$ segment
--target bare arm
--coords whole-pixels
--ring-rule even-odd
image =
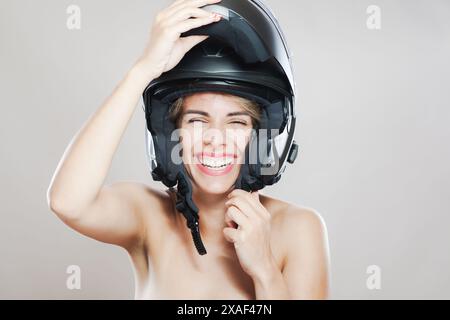
[[[197,27],[217,21],[210,13],[197,7],[221,1],[213,0],[182,1],[178,0],[157,15],[151,33],[150,39],[143,54],[129,71],[100,108],[96,110],[71,141],[58,165],[47,192],[48,205],[66,224],[84,234],[98,240],[127,247],[132,245],[143,238],[144,234],[143,224],[139,215],[138,202],[144,189],[133,183],[116,183],[105,186],[103,184],[111,165],[113,157],[143,91],[149,82],[163,73],[173,68],[192,47],[207,38],[203,36],[195,36],[180,38],[181,33]]]
[[[111,165],[112,160],[120,141],[131,118],[141,94],[150,80],[152,76],[146,75],[139,65],[135,65],[128,73],[105,102],[88,120],[75,136],[64,153],[51,182],[47,195],[50,208],[65,222],[78,231],[103,241],[122,245],[138,234],[139,218],[133,215],[136,211],[132,199],[128,199],[126,190],[130,189],[130,185],[118,184],[102,187]],[[113,232],[114,229],[121,229],[116,232],[105,237],[108,231]],[[120,222],[120,228],[115,228],[114,222]],[[138,194],[130,193],[131,197]],[[91,232],[98,229],[98,233]]]

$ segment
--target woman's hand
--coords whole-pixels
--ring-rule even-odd
[[[181,34],[195,28],[215,22],[221,19],[220,15],[212,13],[200,8],[206,5],[213,4],[220,2],[222,0],[177,0],[171,5],[157,14],[155,21],[152,27],[150,38],[144,52],[136,64],[144,68],[144,73],[148,74],[153,79],[170,70],[177,65],[188,51],[197,44],[208,38],[208,36],[198,36],[180,37]]]
[[[254,192],[250,193],[239,189],[234,189],[228,196],[229,200],[225,203],[228,207],[225,220],[229,227],[223,229],[223,233],[228,241],[233,243],[241,266],[246,273],[253,278],[259,278],[266,277],[276,266],[270,245],[271,215],[260,202],[258,192]]]

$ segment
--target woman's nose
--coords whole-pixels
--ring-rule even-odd
[[[216,127],[213,127],[206,129],[203,136],[203,143],[206,145],[211,145],[214,147],[222,145],[226,144],[225,143],[225,137],[224,130],[221,129]]]

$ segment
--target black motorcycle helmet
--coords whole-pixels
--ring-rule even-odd
[[[171,156],[179,143],[178,137],[171,136],[177,127],[169,118],[169,108],[176,99],[197,92],[223,92],[243,97],[257,102],[261,108],[262,114],[259,128],[247,146],[245,163],[241,165],[240,173],[234,187],[253,192],[278,182],[286,166],[286,162],[294,163],[298,152],[298,147],[294,140],[296,118],[295,109],[295,86],[291,56],[285,38],[277,21],[267,6],[258,0],[223,0],[218,4],[204,6],[203,9],[218,13],[223,16],[219,22],[201,27],[182,34],[182,36],[201,35],[209,35],[209,37],[189,51],[176,67],[155,79],[148,85],[143,94],[144,109],[146,118],[146,135],[147,153],[153,179],[161,182],[169,188],[177,186],[177,202],[176,207],[185,217],[199,255],[207,254],[200,237],[198,208],[192,200],[192,185],[183,163],[175,163]],[[264,139],[259,136],[262,131],[266,132]],[[251,156],[255,161],[249,161]]]

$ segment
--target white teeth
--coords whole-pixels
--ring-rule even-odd
[[[212,158],[204,157],[201,161],[202,165],[212,168],[218,168],[225,167],[231,164],[233,160],[230,158]]]

